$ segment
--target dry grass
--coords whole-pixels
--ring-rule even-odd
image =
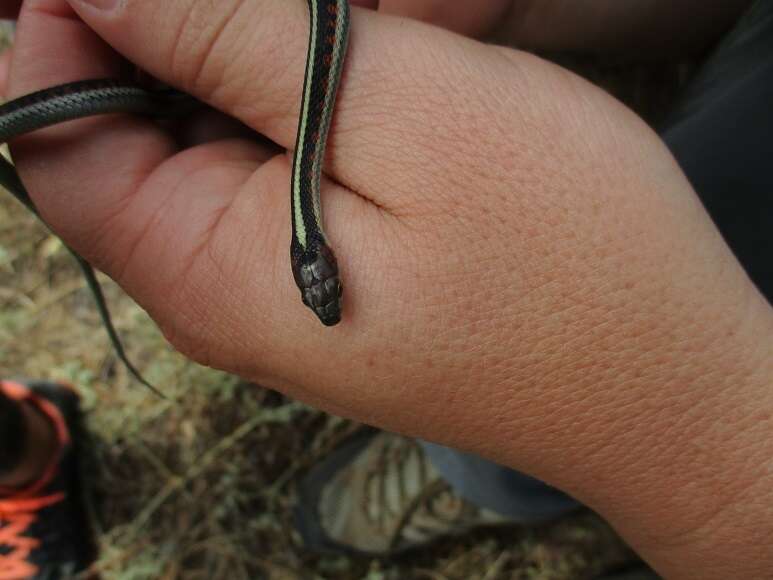
[[[229,376],[197,366],[173,352],[144,313],[108,279],[104,284],[117,326],[129,343],[129,355],[169,398],[163,401],[132,382],[114,357],[78,271],[63,246],[8,195],[0,198],[0,375],[69,380],[81,393],[93,444],[87,472],[102,558],[95,565],[103,578],[116,580],[165,579],[337,578],[346,579],[587,579],[632,556],[611,530],[591,513],[581,514],[551,526],[484,533],[439,544],[424,551],[389,560],[313,556],[302,548],[289,520],[296,484],[305,471],[356,426]],[[649,85],[648,75],[635,77],[628,101],[640,98],[636,84]],[[617,77],[614,68],[594,68],[597,75]],[[677,68],[668,85],[681,74]],[[653,104],[651,113],[663,108]]]

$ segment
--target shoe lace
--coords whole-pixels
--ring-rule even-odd
[[[37,573],[37,567],[29,561],[30,554],[40,545],[39,539],[23,535],[37,519],[37,512],[64,499],[64,493],[59,492],[47,496],[31,497],[13,497],[0,501],[0,550],[4,550],[0,555],[0,580],[17,580],[29,577]]]
[[[443,510],[435,510],[437,502],[449,498],[455,505],[461,501],[450,492],[449,484],[432,473],[423,450],[415,441],[401,437],[389,438],[369,468],[366,487],[366,504],[371,507],[365,510],[372,524],[388,533],[388,542],[390,549],[394,549],[406,536],[416,537],[430,535],[453,527],[453,522]],[[419,519],[415,518],[420,512],[425,515]],[[455,516],[458,509],[453,510]]]

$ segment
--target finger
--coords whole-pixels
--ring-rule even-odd
[[[178,0],[162,3],[127,0],[120,1],[100,0],[96,3],[74,0],[71,4],[88,24],[119,51],[148,72],[212,104],[219,109],[233,114],[254,128],[259,130],[283,146],[291,146],[304,70],[308,32],[306,9],[302,2],[224,0],[212,11],[212,5],[198,0]]]
[[[90,237],[107,216],[114,214],[117,202],[126,201],[152,170],[177,151],[177,143],[187,146],[248,135],[247,129],[233,120],[205,110],[173,138],[154,124],[135,117],[96,118],[42,131],[33,136],[16,140],[14,148],[22,173],[25,168],[25,153],[33,151],[42,169],[31,176],[31,184],[40,183],[41,187],[31,187],[31,194],[38,200],[43,212],[64,236],[77,243],[77,236]],[[63,0],[30,0],[25,6],[19,26],[15,55],[19,64],[14,71],[11,96],[27,93],[48,86],[86,78],[117,77],[127,68],[125,61],[83,24]],[[113,172],[110,187],[86,196],[82,183],[93,179],[104,186],[104,163],[120,164],[124,171]],[[70,215],[67,210],[85,204],[92,210],[88,215],[79,216],[77,223],[65,219]],[[62,168],[75,175],[81,186],[75,187],[52,177],[62,174]],[[274,154],[274,149],[262,146],[255,149],[264,160]],[[102,164],[84,162],[95,149],[101,152],[98,159]],[[47,156],[52,140],[67,141],[66,147],[58,147]],[[60,54],[67,54],[69,58],[61,59]]]
[[[448,165],[458,157],[477,157],[473,138],[459,134],[457,117],[483,114],[470,108],[487,97],[494,107],[503,108],[501,95],[486,95],[482,89],[500,72],[468,66],[486,47],[416,22],[382,17],[372,11],[352,9],[352,33],[344,77],[333,121],[326,171],[339,181],[394,214],[420,196],[432,201],[447,188]],[[221,110],[232,115],[284,147],[293,148],[296,135],[309,27],[306,2],[281,0],[223,0],[214,11],[207,0],[176,0],[172,2],[145,2],[141,0],[125,0],[105,9],[108,0],[101,0],[101,10],[83,0],[69,0],[83,19],[115,48],[155,76],[196,95]],[[405,177],[420,173],[440,181],[429,188]],[[452,110],[456,116],[438,116],[438,110]],[[426,151],[436,152],[436,159],[426,160]]]
[[[31,194],[46,220],[68,241],[85,251],[88,258],[96,259],[94,250],[80,240],[90,240],[116,210],[128,202],[145,176],[176,150],[174,143],[164,132],[147,122],[136,118],[111,116],[95,118],[45,130],[14,141],[12,149],[20,171]],[[23,5],[18,26],[9,89],[9,96],[16,96],[56,84],[82,79],[120,76],[125,66],[124,61],[78,19],[67,3],[61,0],[30,0]],[[114,161],[120,156],[128,171],[116,171],[109,188],[102,189],[105,166],[115,166]],[[72,208],[88,206],[91,211],[73,216]],[[79,187],[60,177],[64,175],[73,175]],[[35,165],[36,171],[28,172],[30,165]],[[93,195],[83,195],[92,189],[96,190]],[[95,163],[81,160],[100,159]]]
[[[15,140],[12,149],[21,175],[45,219],[71,245],[88,259],[118,279],[137,244],[163,207],[174,202],[181,192],[176,189],[185,173],[197,170],[203,158],[205,168],[228,164],[237,169],[228,178],[232,182],[246,179],[266,156],[260,148],[245,142],[221,141],[196,150],[186,157],[175,157],[177,147],[174,139],[158,126],[142,119],[128,116],[110,116],[84,120],[55,127]],[[48,86],[78,79],[120,76],[125,66],[123,60],[79,20],[63,0],[29,0],[22,10],[15,47],[10,88],[10,95],[18,95]],[[201,201],[193,205],[187,200],[189,222],[201,226],[207,215],[228,204],[235,193],[234,189],[220,186],[208,188],[201,182]],[[175,217],[168,215],[169,223],[160,225],[168,237],[178,235],[177,243],[185,248],[185,235],[195,237],[199,232],[174,227]],[[205,135],[194,126],[187,140],[204,141],[212,138],[211,130]],[[153,291],[130,276],[126,284],[149,293]],[[146,188],[149,179],[155,186]]]

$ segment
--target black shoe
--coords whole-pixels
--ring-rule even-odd
[[[18,383],[9,381],[0,381],[0,392],[11,399],[33,405],[51,420],[60,443],[58,452],[40,480],[21,490],[0,490],[0,580],[65,580],[85,571],[95,558],[96,552],[94,540],[85,509],[77,463],[80,434],[80,416],[77,396],[69,387],[59,384],[43,382]]]

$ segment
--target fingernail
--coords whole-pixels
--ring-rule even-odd
[[[102,11],[110,11],[118,7],[124,0],[69,0],[70,3],[74,5],[79,5]]]

